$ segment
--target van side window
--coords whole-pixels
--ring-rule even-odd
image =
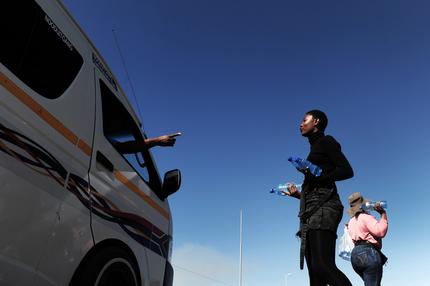
[[[152,160],[148,149],[142,151],[136,154],[127,154],[121,153],[120,143],[131,141],[136,141],[144,143],[144,139],[138,126],[122,104],[111,91],[107,85],[101,80],[99,80],[102,100],[103,126],[104,135],[114,147],[142,178],[146,182],[150,185],[152,189],[156,192],[161,188],[160,178],[157,170]]]
[[[2,33],[1,35],[2,39],[0,47],[0,62],[5,66],[29,87],[42,96],[51,99],[55,99],[62,95],[74,80],[83,64],[83,58],[71,43],[67,37],[34,0],[15,0],[11,1],[2,1],[2,6],[0,10],[0,25]]]

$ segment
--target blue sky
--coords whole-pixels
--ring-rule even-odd
[[[214,285],[238,285],[239,246],[239,210],[244,211],[244,286],[284,285],[284,275],[289,272],[288,285],[308,285],[307,271],[299,271],[299,243],[294,235],[298,227],[298,201],[268,194],[268,190],[276,184],[290,181],[301,182],[301,175],[286,161],[289,155],[305,157],[309,150],[308,141],[300,136],[298,126],[305,112],[315,108],[325,111],[330,119],[326,133],[334,136],[340,143],[355,172],[354,178],[337,184],[345,207],[349,194],[360,190],[366,198],[388,200],[389,233],[384,240],[384,251],[389,258],[383,280],[385,285],[423,285],[429,283],[425,272],[430,266],[427,258],[430,254],[428,245],[429,225],[426,217],[430,198],[428,183],[430,158],[429,145],[430,138],[427,115],[430,109],[430,19],[428,15],[430,5],[427,1],[409,0],[354,1],[226,0],[144,0],[63,0],[66,6],[95,44],[114,72],[134,104],[129,85],[111,31],[115,29],[136,93],[147,133],[152,136],[179,131],[184,133],[174,148],[153,149],[161,173],[179,167],[183,175],[182,189],[170,198],[174,221],[174,242],[175,286]],[[338,259],[337,263],[355,285],[363,284],[347,262]],[[348,219],[345,212],[343,223]]]

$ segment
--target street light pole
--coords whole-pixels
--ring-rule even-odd
[[[285,274],[285,286],[288,286],[288,276],[291,276],[292,274],[293,273],[289,273]]]
[[[242,264],[243,246],[243,219],[242,208],[240,211],[240,250],[239,248],[240,253],[239,270],[239,286],[242,286]]]

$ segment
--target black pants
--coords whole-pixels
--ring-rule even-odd
[[[331,231],[325,230],[309,230],[307,234],[307,241],[305,257],[309,273],[310,286],[327,286],[327,284],[331,286],[352,286],[352,285],[348,278],[337,267],[335,263],[335,252],[336,234]]]

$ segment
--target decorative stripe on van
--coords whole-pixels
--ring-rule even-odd
[[[79,149],[86,154],[90,156],[92,152],[90,146],[81,139],[79,139],[77,135],[63,124],[53,115],[24,91],[19,87],[5,75],[0,71],[0,83],[12,94],[20,101],[47,123],[70,142],[74,145],[78,145]]]
[[[53,115],[37,102],[23,90],[19,87],[4,74],[0,71],[0,84],[37,115],[63,136],[74,145],[78,147],[84,154],[91,156],[92,152],[92,148],[85,141],[81,139],[63,124]],[[153,208],[164,217],[169,220],[168,212],[154,201],[135,185],[127,179],[124,175],[119,172],[115,172],[115,177],[132,191],[144,200]]]
[[[116,178],[126,186],[137,195],[145,201],[153,208],[156,210],[167,219],[169,219],[169,215],[167,211],[156,203],[147,195],[137,186],[126,177],[119,171],[115,169],[114,173]]]
[[[125,212],[121,211],[111,200],[99,193],[91,186],[89,186],[87,181],[74,174],[70,174],[67,184],[67,189],[77,196],[80,201],[86,206],[89,207],[89,201],[91,201],[91,211],[99,217],[103,219],[117,224],[133,239],[145,247],[166,258],[168,255],[168,241],[170,240],[170,236],[166,234],[149,221],[142,217],[133,213]],[[91,192],[88,194],[88,189]]]
[[[86,142],[81,139],[80,138],[77,145],[79,149],[80,148],[82,152],[84,152],[86,155],[91,156],[92,152],[92,149]]]
[[[10,156],[23,164],[27,167],[40,174],[53,179],[62,187],[64,187],[78,199],[83,205],[100,218],[110,222],[118,224],[129,236],[140,244],[165,258],[168,258],[169,244],[170,236],[162,231],[149,221],[138,215],[122,211],[111,201],[89,185],[86,180],[70,172],[66,183],[68,172],[55,157],[50,154],[47,150],[26,136],[8,128],[0,123],[0,151]]]

